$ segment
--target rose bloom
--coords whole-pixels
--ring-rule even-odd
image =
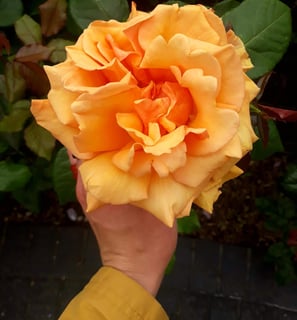
[[[258,87],[246,76],[246,71],[253,66],[241,41],[232,30],[226,31],[221,19],[211,10],[201,5],[159,5],[150,13],[138,11],[133,3],[130,16],[127,22],[109,21],[94,21],[84,31],[75,45],[67,47],[67,60],[57,65],[45,67],[51,86],[48,99],[32,101],[31,111],[39,124],[48,130],[74,155],[82,161],[79,171],[87,193],[87,212],[91,211],[105,204],[132,204],[151,212],[170,227],[176,218],[188,215],[193,202],[210,213],[220,193],[219,189],[224,182],[239,175],[241,171],[235,164],[250,150],[256,138],[250,122],[249,104],[258,92]]]

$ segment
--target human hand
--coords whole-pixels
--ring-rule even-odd
[[[149,292],[154,296],[156,295],[164,275],[165,270],[175,250],[177,241],[177,231],[176,222],[171,229],[150,213],[140,208],[130,205],[105,205],[86,215],[97,240],[103,265],[112,267],[122,272],[140,284]],[[77,197],[83,209],[86,207],[86,194],[80,176],[78,175],[76,190]]]

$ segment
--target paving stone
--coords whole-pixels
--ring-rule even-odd
[[[32,231],[31,226],[26,224],[24,225],[8,225],[5,232],[2,248],[0,255],[0,274],[15,275],[27,274],[31,272],[30,255],[32,247]]]
[[[283,286],[277,286],[277,284],[275,288],[274,303],[277,305],[279,305],[286,308],[295,310],[297,313],[297,284],[296,282],[291,284]]]
[[[4,244],[6,231],[7,229],[8,223],[6,222],[2,219],[0,219],[0,255],[1,257],[1,252]]]
[[[181,299],[181,319],[191,319],[208,320],[210,316],[211,301],[212,297],[210,295],[200,294],[192,294],[185,292]]]
[[[218,284],[220,277],[220,245],[214,242],[209,241],[205,240],[195,241],[196,246],[195,249],[195,258],[192,271],[191,272],[190,290],[194,292],[209,293],[213,293],[217,292],[218,288]]]
[[[77,277],[81,277],[81,271],[83,263],[83,251],[86,246],[86,235],[84,227],[74,226],[68,226],[59,229],[59,243],[57,243],[56,266],[57,274],[62,278]]]
[[[297,320],[297,315],[295,311],[297,303],[297,291],[296,284],[280,288],[275,285],[273,270],[269,265],[263,264],[263,254],[258,251],[253,251],[250,260],[246,260],[246,249],[229,246],[223,246],[213,242],[189,238],[181,236],[176,253],[176,265],[171,274],[166,276],[158,295],[158,299],[168,313],[171,320],[195,319],[208,320]],[[28,225],[6,225],[0,231],[0,281],[0,319],[13,320],[31,320],[56,319],[71,299],[79,292],[101,265],[96,241],[89,227],[44,227]],[[247,279],[247,292],[243,291],[245,279]]]
[[[224,245],[223,248],[222,262],[221,275],[221,288],[223,295],[227,295],[233,296],[242,297],[246,295],[247,287],[247,259],[248,251],[246,248],[228,245]]]
[[[212,304],[211,302],[210,320],[238,320],[240,313],[240,301],[235,299],[230,299],[222,297],[223,298],[217,297],[213,297]]]
[[[52,301],[51,305],[57,305],[58,301],[58,295],[60,288],[60,283],[58,279],[38,278],[33,278],[35,279],[30,279],[29,278],[28,283],[26,288],[22,288],[27,291],[23,293],[27,300],[27,301],[29,305],[32,301],[36,304],[44,305],[45,304],[50,301]]]
[[[297,320],[297,312],[294,312],[282,309],[276,308],[275,307],[273,311],[274,313],[274,319],[277,320]],[[265,319],[270,320],[269,318],[264,319],[267,320]]]
[[[0,290],[0,319],[11,320],[23,320],[25,314],[27,310],[27,302],[26,298],[23,294],[27,291],[26,288],[29,282],[22,279],[4,278],[0,278],[1,283]]]
[[[41,304],[32,302],[34,303],[29,305],[27,311],[26,316],[26,320],[55,320],[57,319],[58,315],[56,311],[56,306],[54,305],[49,302],[45,304]]]
[[[181,297],[183,294],[179,288],[168,288],[163,283],[157,295],[157,299],[160,303],[169,316],[170,320],[173,320],[186,319],[181,316]]]
[[[33,274],[38,277],[42,277],[55,276],[56,274],[57,246],[59,242],[59,233],[57,228],[52,226],[42,226],[33,229],[31,235],[31,246],[29,255],[30,257],[30,272],[28,276]]]
[[[269,308],[265,305],[258,304],[247,302],[242,302],[240,308],[240,320],[256,320],[254,319],[261,320],[267,320],[265,319],[273,320],[274,314],[274,310],[271,308]]]
[[[192,247],[193,245],[193,241],[191,238],[181,237],[180,236],[175,254],[175,263],[173,268],[169,274],[164,278],[164,285],[168,287],[180,288],[180,290],[184,290],[189,288],[190,279],[193,260],[193,251]]]
[[[39,306],[39,312],[38,314],[41,320],[50,314],[54,315],[57,303],[56,299],[58,295],[59,285],[57,281],[45,279],[34,279],[34,280],[26,278],[12,278],[10,279],[5,279],[1,282],[0,313],[3,319],[12,320],[29,320],[38,319],[34,317],[36,306]]]
[[[69,279],[64,279],[66,280],[61,280],[61,286],[58,295],[57,314],[60,315],[66,307],[70,301],[74,298],[74,296],[78,294],[84,287],[87,284],[88,280],[84,280],[80,279],[79,280]]]
[[[248,272],[249,281],[248,282],[248,291],[247,295],[250,300],[259,303],[274,303],[275,299],[275,295],[276,285],[274,276],[274,272],[272,266],[264,263],[263,258],[264,260],[264,252],[256,250],[252,252],[249,271]]]
[[[86,228],[84,232],[85,232],[86,241],[83,249],[82,256],[82,261],[83,263],[81,272],[81,276],[87,279],[89,279],[92,275],[96,273],[101,265],[102,265],[100,257],[100,255],[97,243],[94,235],[90,228]]]

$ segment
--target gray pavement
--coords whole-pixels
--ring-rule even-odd
[[[297,284],[280,287],[276,285],[271,267],[263,264],[263,252],[240,247],[219,244],[214,242],[185,237],[180,237],[176,254],[176,263],[172,272],[166,276],[159,293],[158,298],[170,316],[171,320],[186,319],[211,320],[276,320],[283,319],[290,320],[297,319]],[[15,320],[34,320],[57,319],[60,313],[75,294],[79,292],[97,270],[100,264],[96,243],[92,233],[87,226],[38,226],[30,224],[6,224],[0,225],[0,319]]]

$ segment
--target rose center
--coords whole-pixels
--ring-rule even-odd
[[[193,115],[193,102],[191,96],[186,88],[181,87],[177,83],[171,82],[166,82],[158,84],[151,82],[142,91],[142,98],[135,102],[135,110],[143,124],[143,130],[145,134],[148,134],[149,123],[156,123],[159,125],[161,136],[172,131],[177,127],[187,124]]]

